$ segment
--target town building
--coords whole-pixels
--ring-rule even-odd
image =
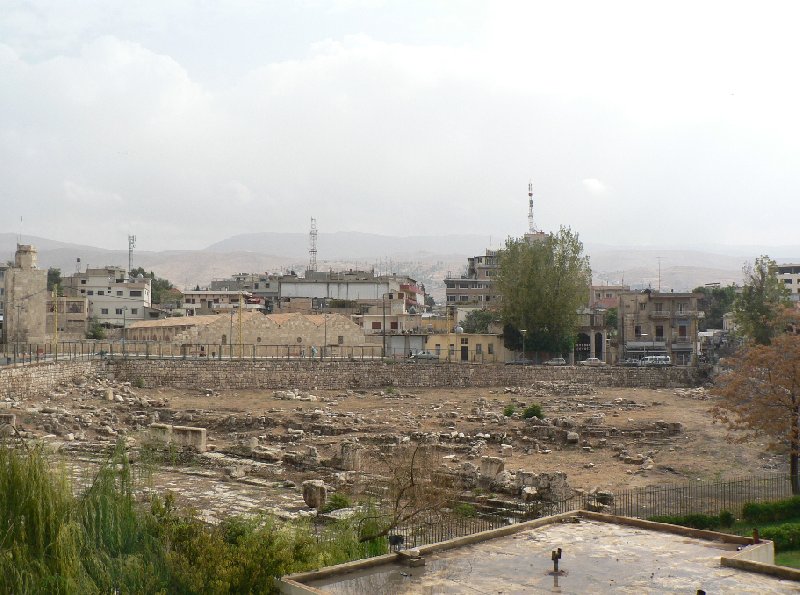
[[[500,269],[500,250],[493,250],[487,249],[484,255],[480,255],[468,258],[466,272],[459,277],[447,276],[444,281],[445,285],[446,300],[447,306],[464,306],[468,305],[484,307],[489,307],[499,304],[501,297],[495,288],[495,279]]]
[[[67,341],[82,340],[86,338],[88,327],[89,313],[88,297],[72,297],[60,296],[56,298],[50,296],[47,301],[47,316],[45,326],[48,337],[54,342],[57,337],[58,342]]]
[[[7,266],[3,272],[3,342],[7,344],[16,343],[45,343],[47,339],[45,325],[46,320],[47,284],[47,271],[38,268],[38,256],[36,248],[31,245],[17,244],[13,266]]]
[[[795,302],[800,302],[800,264],[788,263],[777,265],[775,272],[779,280],[781,280],[785,285],[789,293],[791,300]]]
[[[280,276],[266,273],[238,273],[228,278],[222,279],[214,279],[207,289],[214,291],[224,290],[238,292],[245,292],[262,299],[265,309],[268,313],[273,311],[274,305],[277,301],[280,295]]]
[[[607,309],[617,308],[619,304],[619,296],[623,293],[630,291],[630,287],[626,285],[592,285],[590,290],[589,303],[589,308],[594,309]]]
[[[125,268],[113,266],[98,268],[87,268],[85,272],[78,272],[68,277],[63,278],[63,294],[68,297],[87,297],[89,318],[108,327],[122,327],[133,321],[142,320],[148,318],[148,310],[151,306],[151,280],[141,275],[131,279]]]
[[[433,353],[438,357],[439,361],[487,363],[503,362],[514,359],[513,354],[505,348],[502,334],[487,334],[447,332],[426,335],[424,349]]]
[[[183,292],[183,310],[187,316],[214,314],[229,312],[242,306],[245,310],[251,310],[255,311],[264,310],[264,301],[251,293],[240,290],[188,290]]]
[[[668,355],[675,365],[688,365],[694,362],[697,352],[698,321],[705,314],[698,310],[698,300],[703,295],[694,293],[679,293],[675,292],[663,293],[648,289],[640,292],[634,291],[620,293],[619,299],[619,340],[623,348],[623,357],[638,359],[650,355]]]

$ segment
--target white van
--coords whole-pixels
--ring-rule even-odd
[[[661,367],[672,366],[671,360],[669,356],[661,355],[659,356],[646,356],[640,360],[639,366],[650,367]]]

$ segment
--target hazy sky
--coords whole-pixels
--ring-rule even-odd
[[[22,216],[24,233],[124,250],[128,232],[138,235],[138,249],[199,248],[234,234],[264,231],[307,231],[312,215],[321,231],[357,230],[398,235],[480,233],[497,241],[527,230],[527,182],[533,178],[536,224],[547,231],[567,223],[587,242],[680,246],[686,243],[797,244],[800,185],[800,41],[797,2],[632,2],[369,0],[28,1],[0,0],[0,231],[17,232]]]

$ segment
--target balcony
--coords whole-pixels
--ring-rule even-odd
[[[650,313],[650,318],[655,319],[668,319],[671,317],[671,313],[668,311],[654,311]]]

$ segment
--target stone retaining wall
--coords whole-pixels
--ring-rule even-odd
[[[54,363],[50,362],[33,364],[22,366],[0,366],[0,401],[7,398],[16,399],[31,396],[40,396],[48,393],[60,384],[73,381],[88,376],[105,363],[104,362],[79,360]]]
[[[405,388],[520,386],[537,381],[574,381],[601,387],[675,388],[696,386],[701,380],[696,369],[678,367],[645,369],[616,367],[594,368],[452,364],[443,363],[425,364],[408,362],[348,361],[297,361],[285,360],[263,361],[237,361],[114,359],[108,362],[109,371],[119,380],[141,383],[146,387],[258,389],[372,389],[391,386]]]

